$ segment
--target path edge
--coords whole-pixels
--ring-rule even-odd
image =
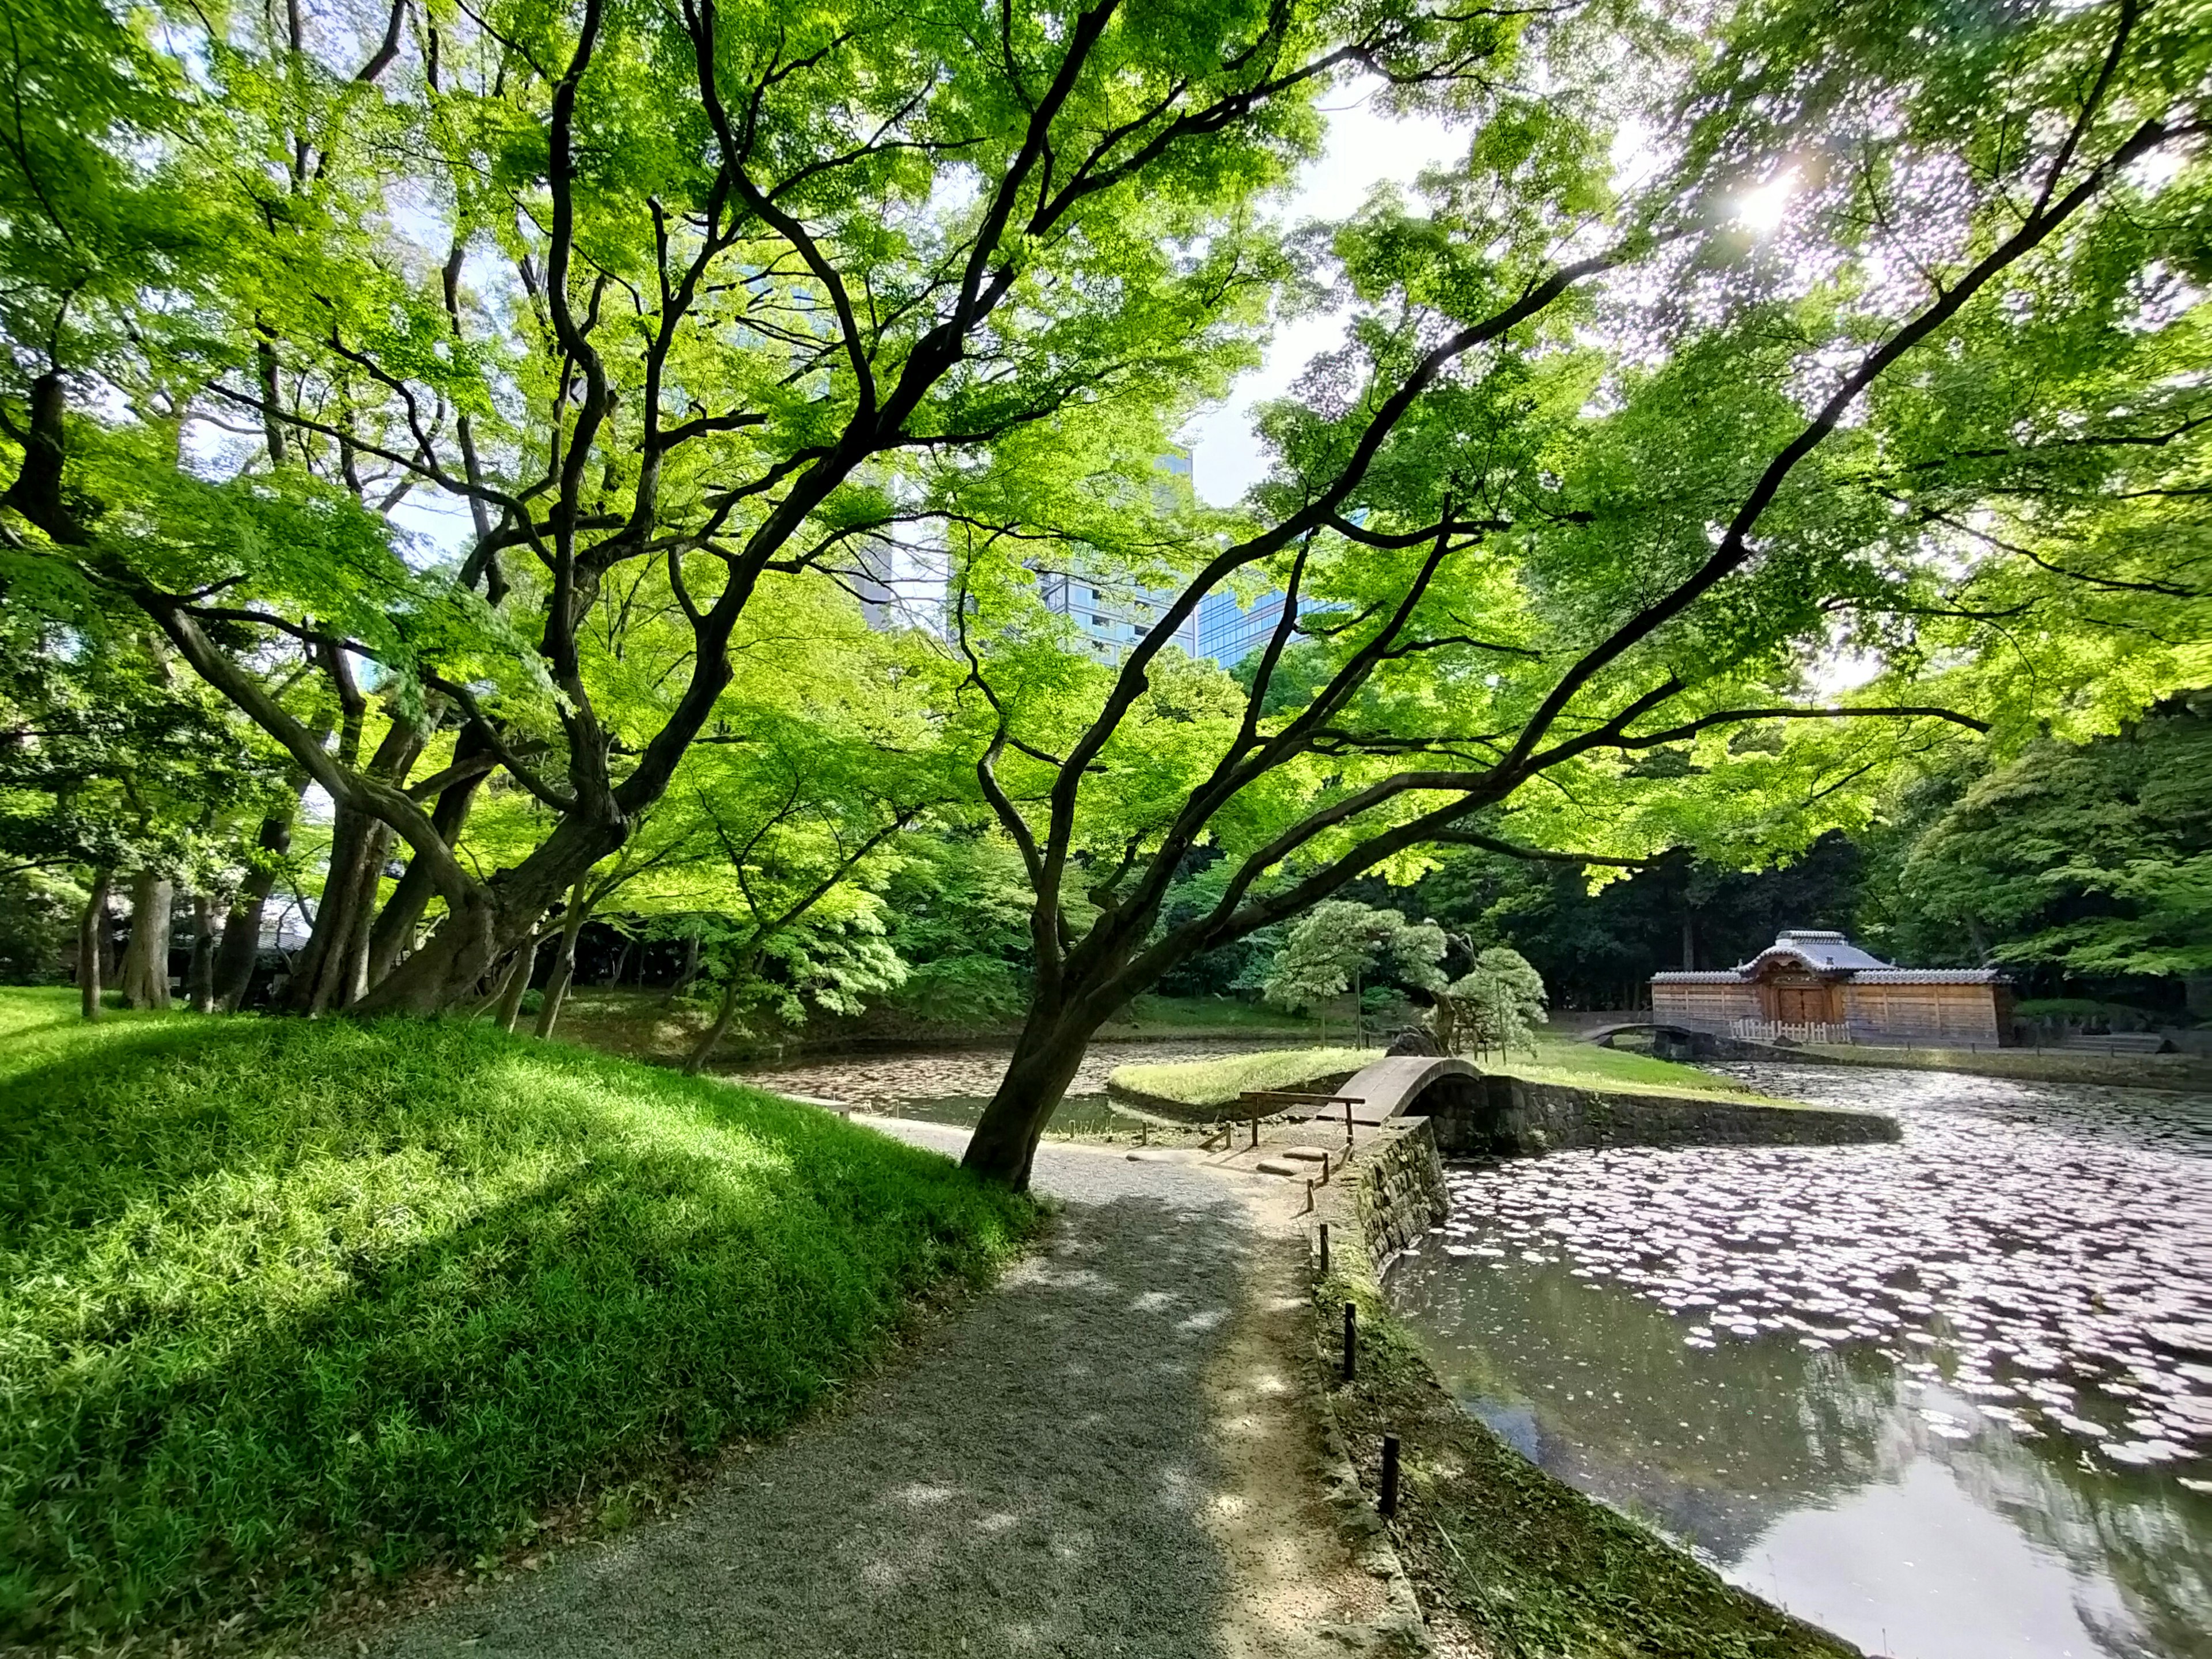
[[[1324,1292],[1329,1280],[1349,1280],[1379,1302],[1382,1276],[1401,1249],[1444,1218],[1448,1205],[1443,1169],[1429,1121],[1425,1118],[1397,1118],[1380,1126],[1374,1139],[1362,1146],[1343,1179],[1314,1188],[1314,1210],[1304,1218],[1310,1324],[1304,1379],[1322,1432],[1325,1497],[1358,1567],[1382,1583],[1387,1607],[1372,1626],[1375,1652],[1431,1659],[1438,1652],[1419,1599],[1391,1534],[1354,1464],[1329,1382],[1340,1364],[1341,1333],[1333,1328]],[[1333,1246],[1324,1261],[1320,1224],[1328,1224]]]

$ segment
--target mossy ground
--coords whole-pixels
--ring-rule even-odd
[[[502,1034],[483,1024],[123,1016],[82,1026],[68,992],[0,990],[0,1640],[76,1648],[293,1620],[315,1610],[338,1581],[386,1583],[427,1564],[497,1557],[553,1507],[702,1458],[728,1440],[772,1434],[880,1354],[919,1294],[987,1276],[1022,1246],[1036,1219],[1030,1203],[975,1182],[943,1158],[775,1097]]]

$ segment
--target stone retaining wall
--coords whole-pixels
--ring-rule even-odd
[[[1378,1273],[1390,1260],[1443,1220],[1448,1210],[1448,1198],[1437,1142],[1429,1120],[1421,1118],[1395,1119],[1358,1152],[1354,1165],[1358,1176],[1354,1203],[1368,1259]]]
[[[1900,1133],[1895,1120],[1880,1114],[1847,1109],[1728,1103],[1651,1094],[1610,1092],[1532,1082],[1493,1073],[1474,1081],[1476,1086],[1422,1100],[1437,1152],[1445,1158],[1536,1154],[1573,1148],[1614,1146],[1828,1145],[1896,1140]]]

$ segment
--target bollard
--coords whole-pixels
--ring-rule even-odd
[[[1354,1144],[1353,1110],[1352,1103],[1348,1100],[1345,1103],[1345,1122],[1347,1148]]]
[[[1382,1441],[1380,1498],[1378,1506],[1380,1514],[1386,1518],[1394,1517],[1397,1505],[1399,1478],[1400,1442],[1396,1436],[1385,1434]]]
[[[1141,1147],[1149,1145],[1149,1121],[1140,1121],[1139,1130],[1139,1144]]]
[[[1325,1222],[1319,1224],[1319,1268],[1322,1277],[1326,1278],[1329,1271],[1329,1224]]]
[[[1256,1149],[1258,1143],[1259,1118],[1255,1115],[1249,1121],[1249,1146]]]
[[[1356,1304],[1347,1301],[1344,1305],[1343,1316],[1344,1326],[1342,1366],[1342,1379],[1349,1383],[1356,1376],[1357,1319]]]
[[[1330,1166],[1328,1154],[1324,1148],[1322,1158],[1322,1172],[1320,1177],[1321,1184],[1325,1185],[1328,1183],[1330,1177]]]
[[[1305,1182],[1306,1196],[1305,1212],[1311,1212],[1315,1206],[1315,1182],[1311,1178],[1308,1178]]]

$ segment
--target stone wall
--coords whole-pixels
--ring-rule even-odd
[[[1443,1220],[1448,1210],[1448,1199],[1437,1143],[1429,1120],[1419,1118],[1394,1119],[1359,1153],[1354,1164],[1358,1175],[1355,1200],[1358,1218],[1369,1260],[1379,1273],[1390,1260]]]
[[[1418,1109],[1427,1113],[1437,1152],[1447,1158],[1535,1154],[1572,1148],[1614,1146],[1828,1145],[1898,1139],[1900,1132],[1895,1120],[1879,1114],[1835,1109],[1735,1103],[1651,1094],[1604,1092],[1487,1073],[1469,1088],[1420,1098]]]

